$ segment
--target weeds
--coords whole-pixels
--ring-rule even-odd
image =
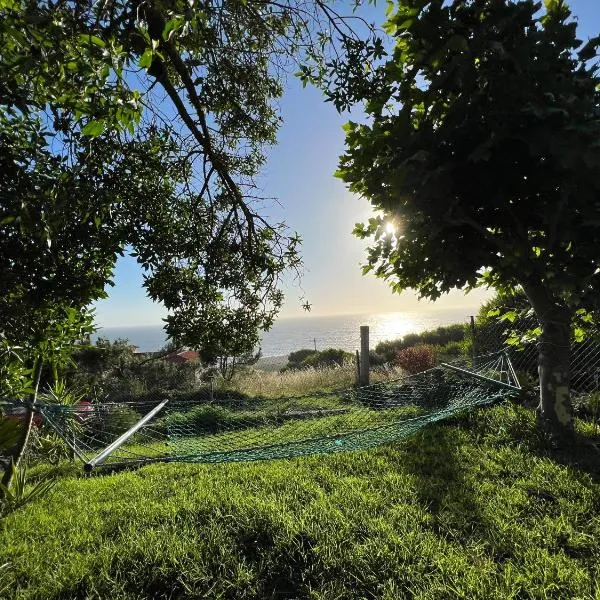
[[[230,382],[223,382],[216,380],[217,389],[224,388],[231,389],[249,396],[275,397],[288,396],[297,396],[348,387],[355,383],[356,373],[356,367],[353,361],[348,361],[340,366],[336,365],[318,368],[311,367],[283,372],[271,372],[259,370],[253,370],[237,373]],[[402,371],[398,368],[391,367],[374,370],[370,376],[373,383],[401,377]]]

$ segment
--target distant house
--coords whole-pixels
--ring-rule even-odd
[[[177,364],[181,364],[193,362],[199,362],[199,356],[197,352],[189,350],[185,350],[180,352],[171,354],[165,357],[165,360]]]

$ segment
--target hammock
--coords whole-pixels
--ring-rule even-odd
[[[465,410],[494,403],[520,391],[518,380],[506,352],[499,352],[469,361],[463,359],[393,381],[366,386],[291,398],[228,398],[212,402],[165,399],[160,402],[127,402],[96,404],[82,403],[70,406],[37,402],[33,409],[42,417],[44,427],[49,427],[62,438],[89,471],[99,467],[113,468],[168,461],[213,463],[262,460],[365,449],[402,439],[431,423],[445,419]]]

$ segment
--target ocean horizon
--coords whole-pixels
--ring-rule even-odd
[[[283,317],[276,321],[272,329],[262,335],[261,348],[263,357],[281,356],[303,348],[315,348],[320,351],[329,348],[340,348],[352,353],[360,347],[360,327],[367,324],[370,328],[370,347],[374,348],[381,341],[397,339],[409,333],[415,333],[454,323],[468,323],[470,315],[475,314],[476,310],[467,307],[452,309],[435,309],[422,312],[410,311],[348,315],[314,316],[309,314],[298,317]],[[92,338],[94,342],[101,336],[112,341],[119,338],[128,340],[142,352],[157,351],[166,344],[166,337],[161,324],[139,326],[105,327],[99,328]]]

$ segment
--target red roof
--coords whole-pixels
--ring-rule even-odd
[[[177,363],[195,362],[198,361],[198,354],[196,351],[186,350],[188,351],[183,351],[176,354],[172,354],[166,357],[166,359],[172,362]]]

